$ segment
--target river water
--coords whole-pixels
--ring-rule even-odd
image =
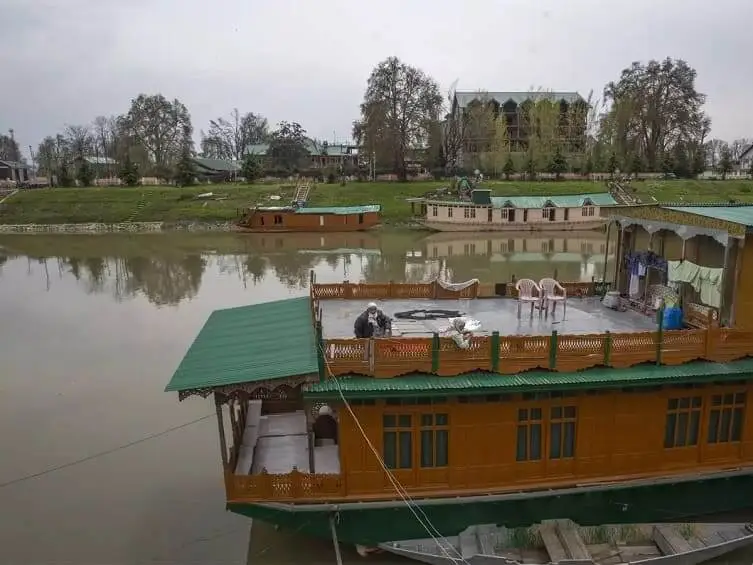
[[[208,315],[215,309],[307,294],[308,271],[314,268],[319,281],[419,281],[440,271],[456,283],[476,277],[483,282],[507,282],[510,278],[556,276],[561,280],[589,280],[614,270],[603,234],[434,234],[387,232],[356,234],[245,236],[226,234],[74,235],[0,236],[0,564],[246,563],[335,563],[329,544],[290,538],[267,527],[257,526],[249,537],[249,521],[224,511],[219,449],[210,400],[193,398],[179,403],[176,395],[163,393],[164,386]],[[397,563],[403,560],[369,557],[370,563]],[[345,563],[363,561],[345,548]]]

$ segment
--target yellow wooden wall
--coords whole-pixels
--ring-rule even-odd
[[[748,235],[743,246],[738,253],[738,259],[737,263],[738,269],[734,301],[733,306],[735,310],[735,327],[749,328],[753,328],[753,285],[753,236]]]
[[[749,407],[753,396],[753,383],[689,388],[671,387],[632,392],[593,391],[562,398],[525,400],[519,395],[482,403],[462,403],[453,397],[444,404],[401,406],[388,406],[381,400],[370,406],[354,405],[352,409],[375,449],[382,453],[382,414],[412,414],[415,423],[422,413],[447,413],[450,419],[449,464],[447,468],[419,469],[420,437],[417,425],[413,440],[413,468],[409,470],[393,470],[394,475],[405,488],[415,491],[490,491],[551,484],[572,484],[618,477],[660,476],[669,473],[734,467],[742,463],[753,463],[753,410]],[[516,462],[517,413],[519,408],[541,408],[546,416],[552,406],[575,406],[577,410],[575,455],[572,459],[549,460],[548,420],[544,419],[542,461]],[[348,495],[394,493],[394,489],[348,411],[340,407],[340,447],[342,471]],[[745,392],[748,399],[745,409],[742,441],[713,445],[706,442],[712,394]],[[669,398],[701,396],[702,404],[698,445],[664,449],[665,425]]]

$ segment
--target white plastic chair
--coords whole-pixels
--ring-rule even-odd
[[[541,289],[534,280],[528,279],[521,279],[516,282],[515,287],[518,293],[518,305],[517,316],[519,320],[521,316],[521,307],[523,303],[530,303],[531,307],[531,318],[533,315],[535,305],[540,303],[542,298],[542,293]]]
[[[539,285],[543,295],[542,300],[548,316],[550,303],[552,307],[552,314],[554,314],[556,307],[557,302],[563,302],[563,319],[566,312],[566,302],[567,298],[566,289],[556,280],[552,278],[545,278],[540,280]]]

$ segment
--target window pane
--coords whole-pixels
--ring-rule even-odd
[[[679,412],[677,420],[677,428],[675,438],[675,446],[686,446],[686,441],[688,429],[688,422],[689,416],[687,412]]]
[[[519,409],[518,412],[518,421],[524,421],[528,420],[528,410],[526,409]]]
[[[735,395],[735,403],[737,404],[741,404],[745,402],[745,393],[738,393],[736,394]]]
[[[722,401],[722,396],[720,395],[714,395],[712,398],[712,404],[716,406],[721,405]]]
[[[709,422],[708,437],[707,439],[708,443],[717,443],[719,438],[718,439],[719,417],[719,410],[712,410],[710,413]]]
[[[731,439],[731,441],[741,441],[742,434],[743,418],[743,408],[736,408],[733,413]]]
[[[576,408],[573,406],[569,406],[564,408],[564,414],[565,418],[575,418],[576,416]]]
[[[527,460],[528,429],[526,425],[519,425],[517,432],[517,438],[516,461],[523,461]]]
[[[436,450],[435,457],[435,466],[440,467],[444,467],[448,466],[449,458],[448,459],[449,443],[449,434],[447,430],[437,430],[435,433]]]
[[[399,427],[410,427],[411,425],[411,416],[409,415],[399,415],[398,419],[398,423]]]
[[[541,420],[542,416],[540,408],[535,408],[531,409],[531,420]]]
[[[396,436],[395,432],[385,432],[383,435],[383,442],[384,446],[383,455],[385,466],[390,469],[396,469]]]
[[[421,433],[421,467],[430,467],[434,466],[434,447],[433,443],[434,437],[433,438],[434,432],[431,430],[423,430]]]
[[[690,407],[690,398],[688,397],[684,397],[679,400],[679,408],[682,409],[686,409]]]
[[[575,445],[575,429],[576,427],[574,422],[568,422],[564,424],[563,452],[563,457],[568,458],[574,457]]]
[[[446,414],[436,414],[435,417],[435,425],[440,426],[444,426],[448,425],[448,415]]]
[[[695,408],[700,408],[702,403],[702,398],[700,397],[693,397],[692,402],[692,407]]]
[[[433,415],[429,414],[423,414],[425,415],[421,415],[421,426],[432,426],[433,424]]]
[[[696,445],[698,444],[700,413],[699,411],[693,411],[690,416],[690,424],[688,434],[688,445]]]
[[[665,428],[665,434],[664,447],[669,448],[674,447],[674,443],[676,424],[676,414],[667,414]]]
[[[408,469],[412,467],[412,436],[411,432],[399,432],[399,468],[404,469]]]
[[[678,404],[678,400],[676,399],[669,399],[668,402],[668,410],[673,410],[677,409]]]
[[[384,415],[383,418],[383,426],[386,427],[395,427],[396,423],[396,419],[395,415]]]
[[[726,442],[730,440],[731,414],[733,411],[729,408],[725,408],[722,410],[721,427],[719,441]]]
[[[562,407],[553,407],[551,410],[551,418],[554,419],[561,419],[562,417]]]
[[[555,459],[559,459],[561,456],[561,443],[562,439],[561,435],[562,429],[562,424],[558,423],[552,423],[550,426],[550,458]]]
[[[734,396],[732,393],[728,393],[724,395],[724,401],[723,399],[724,404],[732,404],[733,402]]]
[[[541,424],[532,424],[530,431],[530,460],[541,460],[542,444],[542,433]]]

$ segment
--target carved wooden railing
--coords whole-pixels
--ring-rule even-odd
[[[501,336],[496,332],[490,336],[472,337],[469,349],[459,349],[451,339],[436,334],[432,337],[422,338],[330,339],[323,341],[324,358],[327,372],[332,375],[358,374],[383,378],[388,378],[415,372],[431,373],[441,376],[452,376],[476,370],[496,372],[502,374],[514,374],[533,369],[544,369],[563,372],[571,372],[598,366],[625,368],[644,363],[676,365],[695,360],[725,362],[753,355],[753,330],[712,327],[707,329],[698,329],[645,332],[561,335],[556,332],[542,336]]]
[[[237,475],[227,472],[225,476],[226,497],[229,502],[256,501],[313,501],[334,498],[345,495],[345,483],[342,475],[332,474],[303,473],[295,469],[291,472],[286,474],[273,474],[263,473],[256,475]]]

